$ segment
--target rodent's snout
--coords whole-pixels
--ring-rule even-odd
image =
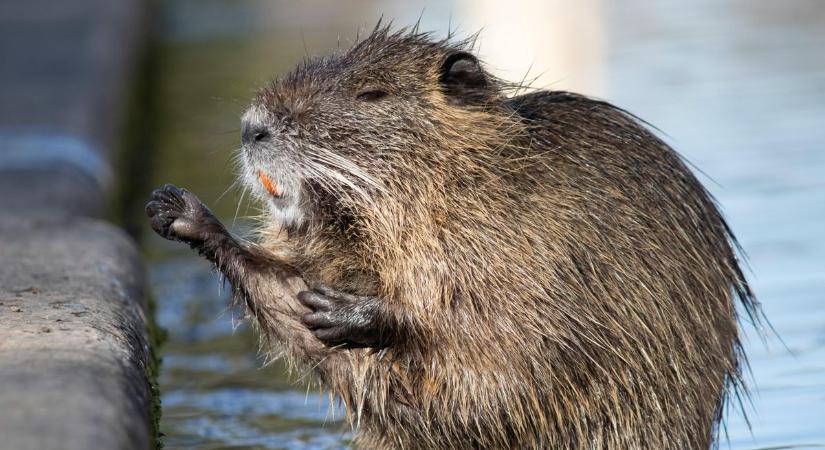
[[[246,121],[242,121],[242,143],[245,145],[253,145],[270,139],[271,135],[268,129],[265,125],[256,123],[250,123]]]
[[[243,116],[241,120],[241,138],[243,146],[254,145],[269,140],[271,135],[265,116],[257,108],[253,107],[248,110]]]

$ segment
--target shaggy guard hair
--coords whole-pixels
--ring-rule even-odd
[[[753,321],[761,313],[739,265],[735,240],[714,201],[677,154],[633,117],[610,104],[567,92],[539,91],[514,96],[514,86],[490,76],[472,54],[471,41],[437,40],[415,29],[394,30],[382,25],[341,54],[306,61],[261,91],[246,116],[267,123],[271,139],[261,150],[242,153],[242,177],[270,211],[261,222],[258,246],[289,264],[309,287],[320,283],[354,294],[380,297],[388,314],[386,331],[396,336],[396,344],[380,350],[327,348],[299,321],[303,311],[275,276],[235,290],[266,338],[300,368],[315,372],[324,387],[341,399],[357,432],[356,445],[363,448],[429,448],[700,449],[714,445],[726,398],[743,395],[742,371],[745,363],[737,326],[737,302]],[[286,191],[284,204],[274,204],[256,176],[263,169]]]

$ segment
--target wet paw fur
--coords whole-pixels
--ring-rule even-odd
[[[146,206],[145,210],[150,220],[152,229],[161,236],[170,240],[176,240],[192,244],[200,243],[207,238],[210,233],[222,228],[222,226],[207,207],[193,194],[185,189],[181,189],[171,184],[167,184],[152,193],[152,199]]]
[[[304,291],[298,294],[298,300],[313,312],[303,315],[302,322],[326,345],[332,347],[339,346],[345,348],[362,348],[366,347],[379,348],[383,346],[378,318],[378,309],[379,301],[376,297],[357,296],[337,291],[326,286],[322,286],[312,291]]]

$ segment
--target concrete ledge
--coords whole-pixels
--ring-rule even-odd
[[[129,239],[110,225],[94,220],[49,214],[0,219],[0,330],[0,449],[148,449],[152,444],[150,410],[151,391],[147,371],[150,354],[144,314],[144,277],[138,253]]]
[[[150,449],[153,445],[151,351],[147,334],[143,268],[134,244],[116,228],[92,218],[103,217],[106,192],[113,192],[109,165],[123,115],[124,95],[136,65],[143,29],[146,3],[140,0],[12,0],[0,3],[0,212],[0,450]]]

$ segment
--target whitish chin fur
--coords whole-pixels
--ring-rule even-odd
[[[275,199],[270,197],[267,202],[267,208],[271,216],[284,227],[295,227],[300,225],[304,219],[304,212],[297,201],[292,201],[286,204],[283,204]]]
[[[270,171],[267,172],[283,190],[280,196],[275,196],[266,189],[257,175],[259,169],[252,167],[247,163],[244,172],[244,182],[250,189],[254,196],[260,200],[265,206],[267,213],[274,219],[275,223],[279,224],[283,227],[295,227],[301,225],[305,219],[305,215],[301,205],[300,192],[294,183],[290,184],[285,183],[282,178],[275,175]]]

